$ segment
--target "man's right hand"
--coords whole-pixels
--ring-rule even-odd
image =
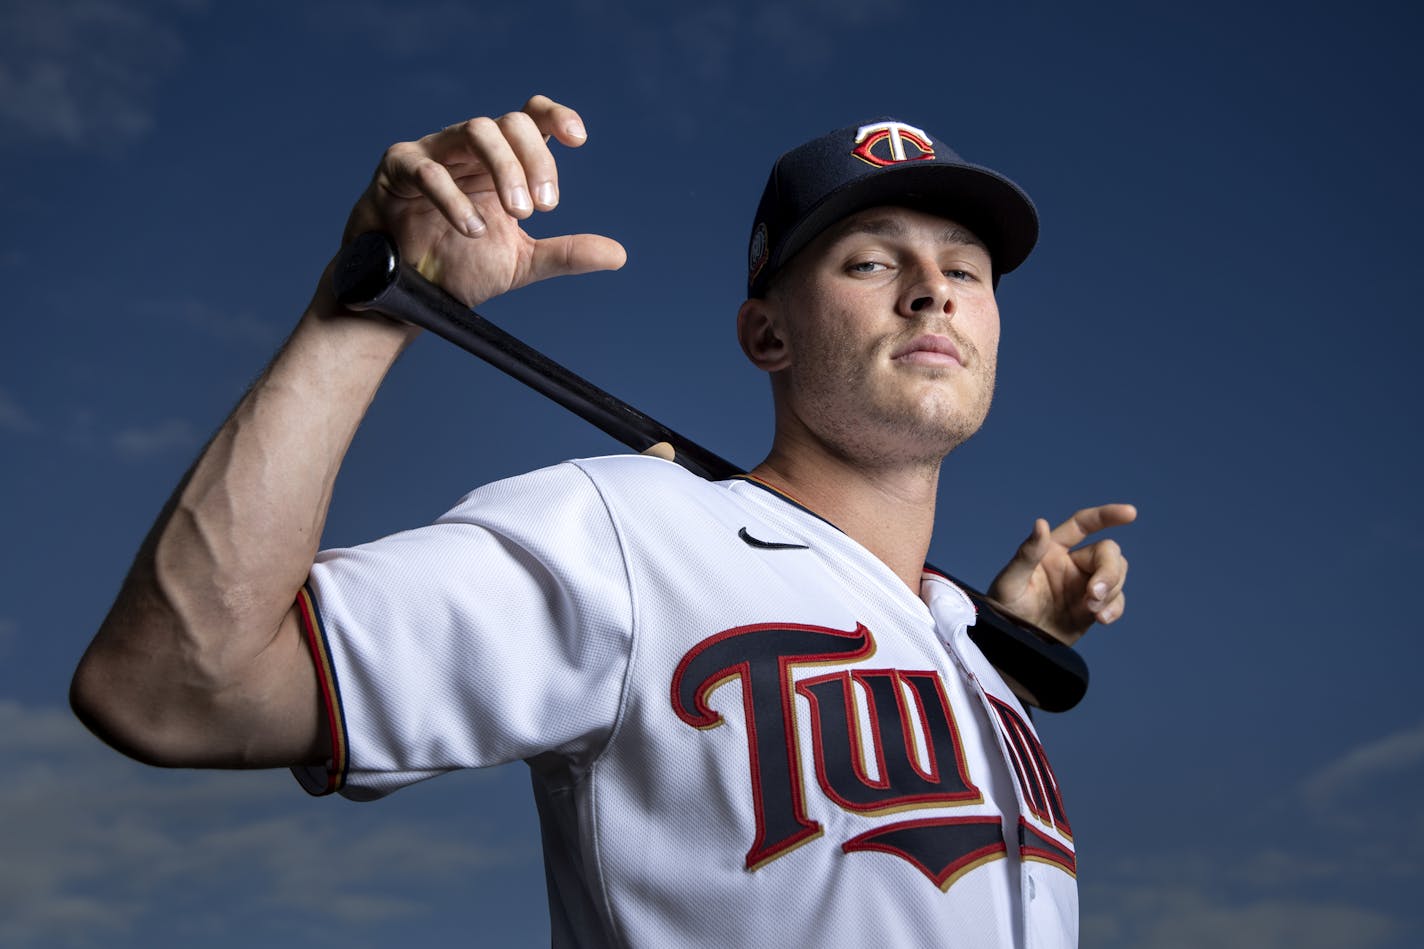
[[[343,238],[346,243],[365,232],[379,229],[395,237],[402,258],[469,306],[476,306],[493,297],[549,277],[621,268],[627,253],[618,242],[598,234],[580,234],[534,239],[519,224],[537,211],[551,211],[559,202],[558,168],[547,142],[552,138],[569,147],[581,147],[588,135],[576,111],[537,94],[520,110],[497,118],[472,118],[415,141],[395,144],[387,150],[368,188],[352,210]]]

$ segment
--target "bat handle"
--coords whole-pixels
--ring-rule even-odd
[[[345,246],[338,255],[332,279],[338,303],[351,310],[372,310],[431,331],[496,367],[590,422],[626,446],[641,451],[662,440],[673,445],[676,462],[704,479],[723,480],[741,474],[743,470],[638,411],[495,326],[401,261],[393,241],[383,233],[367,232]],[[1057,713],[1075,706],[1087,692],[1088,666],[1078,653],[1027,622],[1011,615],[987,596],[949,576],[970,597],[978,616],[968,635],[996,668],[1013,678],[1021,695],[1039,708]]]
[[[976,608],[976,623],[967,633],[995,669],[1016,680],[1016,692],[1027,692],[1032,704],[1048,712],[1064,712],[1076,706],[1085,695],[1089,684],[1089,667],[1081,655],[1034,625],[1011,614],[994,600],[954,577],[945,575],[966,593]]]

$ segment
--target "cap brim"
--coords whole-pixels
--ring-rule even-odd
[[[1025,192],[1011,181],[990,170],[969,164],[923,163],[893,168],[851,182],[830,193],[800,221],[781,243],[775,258],[768,261],[765,272],[774,274],[832,224],[862,210],[879,206],[903,206],[942,216],[971,230],[989,249],[996,277],[1013,270],[1025,261],[1037,241],[1039,226],[1037,211]]]

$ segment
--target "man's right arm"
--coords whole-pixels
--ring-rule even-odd
[[[407,326],[345,312],[334,302],[327,277],[288,342],[184,477],[141,548],[113,606],[75,673],[70,700],[81,719],[104,740],[141,761],[171,766],[262,767],[317,763],[328,756],[314,668],[293,604],[317,552],[337,471],[354,433],[384,375],[416,332]],[[576,112],[537,96],[521,111],[495,119],[475,119],[389,150],[347,224],[344,241],[373,228],[391,233],[406,258],[470,306],[545,277],[621,267],[623,248],[609,238],[587,234],[532,240],[518,221],[557,204],[557,171],[545,136],[575,147],[585,138]]]
[[[239,404],[179,486],[143,544],[111,610],[77,670],[71,690],[72,706],[89,727],[118,749],[145,762],[168,765],[257,767],[324,759],[314,667],[298,626],[294,603],[316,553],[337,468],[380,380],[413,333],[393,323],[342,315],[322,290],[279,355]]]

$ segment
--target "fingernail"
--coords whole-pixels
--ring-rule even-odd
[[[551,208],[557,204],[558,198],[556,188],[552,182],[544,182],[537,186],[535,192],[536,199],[539,204],[547,208]]]
[[[481,235],[485,232],[486,226],[484,222],[475,214],[471,214],[465,219],[464,224],[465,231],[467,235],[472,237]]]
[[[529,194],[527,190],[523,185],[513,187],[509,194],[509,204],[512,210],[524,212],[532,210],[532,206]]]
[[[585,128],[581,122],[577,121],[568,121],[565,126],[566,134],[573,138],[586,139],[587,135]]]
[[[1095,598],[1100,600],[1106,595],[1108,588],[1106,582],[1098,582],[1092,586],[1092,592]]]

